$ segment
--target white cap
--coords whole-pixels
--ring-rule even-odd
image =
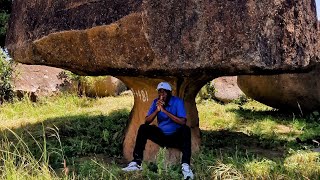
[[[167,82],[162,82],[158,84],[157,89],[157,90],[162,89],[163,89],[167,90],[172,91],[172,89],[169,83]]]

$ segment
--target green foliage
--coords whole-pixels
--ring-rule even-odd
[[[63,122],[65,124],[56,124],[59,128],[59,132],[61,137],[61,141],[62,147],[64,153],[67,158],[67,162],[70,163],[72,159],[67,157],[83,157],[88,156],[91,154],[105,154],[109,157],[122,157],[122,145],[124,138],[124,131],[128,120],[129,112],[126,110],[119,110],[111,113],[107,116],[100,115],[96,116],[92,116],[86,117],[87,116],[70,117],[75,120]],[[48,141],[48,148],[58,147],[57,141]],[[52,158],[51,163],[55,167],[59,167],[59,163],[53,160]]]
[[[156,156],[156,160],[155,163],[143,163],[144,172],[142,173],[145,178],[146,176],[146,179],[158,179],[162,180],[173,179],[180,179],[182,175],[181,174],[181,166],[180,164],[176,165],[170,164],[166,157],[167,157],[168,153],[169,153],[167,149],[168,148],[160,148]]]
[[[248,102],[249,102],[250,99],[246,96],[245,95],[241,95],[238,99],[234,100],[233,99],[233,103],[237,104],[241,106]]]
[[[116,169],[104,166],[103,164],[99,163],[94,159],[90,159],[92,160],[84,160],[84,161],[77,164],[76,165],[76,171],[77,173],[76,178],[79,179],[89,179],[87,180],[96,179],[107,179],[111,180],[113,179],[117,180],[118,179],[113,173],[113,172],[117,173],[116,170]]]
[[[0,32],[0,46],[4,46],[6,33],[8,26],[8,22],[11,10],[11,0],[0,0]]]
[[[209,82],[205,85],[204,85],[198,93],[196,97],[196,101],[199,102],[201,102],[203,100],[213,100],[214,98],[215,89],[214,88],[211,84],[211,82]]]
[[[69,71],[63,71],[61,75],[60,73],[60,77],[66,78],[67,82],[68,80],[71,81],[76,82],[78,87],[77,88],[77,92],[78,96],[83,97],[81,96],[85,95],[85,89],[89,87],[90,88],[94,88],[94,84],[97,80],[102,79],[103,79],[107,76],[84,76],[75,74]]]
[[[13,136],[16,143],[11,142],[13,139],[9,140],[6,135],[2,136],[2,139],[0,143],[0,179],[28,179],[32,180],[43,179],[59,179],[55,173],[51,168],[48,160],[51,152],[47,150],[46,138],[43,131],[42,142],[35,140],[35,137],[31,136],[32,137],[35,148],[37,148],[41,155],[37,158],[31,148],[25,140],[21,137],[9,129],[9,134]],[[57,133],[55,137],[60,137]]]
[[[245,169],[250,175],[250,176],[254,177],[258,179],[271,179],[271,177],[270,176],[277,167],[277,163],[273,161],[265,158],[261,160],[254,159],[253,161],[248,162],[244,164]]]
[[[0,10],[0,36],[4,36],[6,33],[8,27],[7,24],[9,18],[9,14],[5,13],[7,12],[1,12]]]
[[[5,101],[10,101],[12,100],[14,95],[13,91],[13,87],[11,83],[12,76],[13,70],[13,62],[9,57],[7,53],[1,48],[0,49],[0,103],[4,102]]]
[[[308,120],[315,122],[320,122],[320,113],[318,111],[314,111],[312,112],[307,116]]]
[[[95,80],[99,79],[103,79],[106,77],[104,76],[88,76],[78,75],[69,71],[63,71],[64,75],[70,80],[75,81],[79,81],[83,83],[92,84]]]
[[[284,166],[287,171],[293,176],[300,177],[310,177],[307,179],[316,179],[320,177],[320,153],[318,152],[298,151],[294,152],[291,152],[290,156],[287,157],[284,162]]]

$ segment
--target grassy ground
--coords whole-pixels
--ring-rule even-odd
[[[168,165],[165,160],[165,148],[159,151],[156,163],[143,163],[144,168],[143,172],[127,173],[122,173],[120,167],[124,165],[121,154],[123,135],[130,111],[133,105],[133,96],[110,97],[98,99],[80,98],[70,95],[62,96],[42,99],[37,103],[32,103],[28,101],[18,101],[11,104],[5,104],[0,107],[0,128],[1,132],[0,175],[1,179],[181,179],[180,165]],[[202,132],[202,142],[201,151],[192,156],[192,166],[197,179],[320,179],[320,166],[319,153],[311,151],[313,147],[306,144],[296,144],[295,137],[305,140],[318,136],[320,129],[320,124],[301,117],[297,114],[283,113],[276,111],[271,108],[254,101],[250,101],[244,104],[238,102],[222,105],[213,101],[202,101],[197,104]]]

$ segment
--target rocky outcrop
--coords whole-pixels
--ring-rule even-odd
[[[241,95],[244,95],[240,88],[238,87],[237,82],[237,76],[224,76],[226,77],[221,77],[214,79],[211,83],[214,89],[214,97],[218,100],[224,103],[228,103],[239,98],[240,98]]]
[[[199,1],[163,0],[126,0],[122,1],[100,0],[72,0],[68,1],[60,0],[51,1],[39,0],[14,0],[6,43],[8,49],[15,60],[26,64],[41,64],[63,68],[79,74],[98,75],[113,75],[123,81],[128,87],[134,91],[135,99],[130,121],[124,143],[124,153],[126,158],[130,160],[137,129],[142,122],[152,99],[156,97],[155,87],[158,82],[165,80],[173,84],[175,94],[184,99],[188,114],[188,124],[192,129],[193,150],[197,149],[200,143],[197,111],[194,100],[198,90],[207,82],[219,76],[246,74],[270,74],[274,73],[300,71],[308,68],[319,60],[319,54],[315,45],[317,40],[315,35],[317,31],[316,21],[315,4],[314,0],[308,1],[295,1],[273,0],[259,1],[247,0],[226,1],[210,0]],[[153,158],[156,152],[151,145],[146,148],[147,159]]]

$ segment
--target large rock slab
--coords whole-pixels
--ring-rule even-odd
[[[82,75],[112,75],[118,77],[130,88],[140,93],[135,93],[135,102],[124,144],[124,155],[129,160],[133,158],[131,154],[137,129],[142,122],[150,102],[141,100],[144,96],[140,88],[145,88],[149,99],[156,98],[154,88],[158,82],[165,80],[171,82],[175,88],[174,94],[184,99],[188,114],[188,125],[192,127],[193,151],[197,150],[199,145],[199,130],[197,110],[194,100],[197,93],[205,83],[219,76],[246,74],[272,74],[282,72],[300,71],[309,68],[319,60],[319,53],[316,47],[317,33],[315,1],[303,1],[269,0],[264,1],[242,0],[229,1],[213,0],[196,1],[190,0],[125,0],[119,1],[103,0],[57,0],[53,1],[39,0],[14,0],[7,38],[6,45],[14,59],[19,62],[29,64],[40,64],[63,68]],[[146,152],[151,159],[156,152],[153,145],[147,147]]]
[[[68,1],[60,0],[52,1],[14,0],[13,7],[6,44],[15,60],[23,63],[34,64],[42,64],[65,68],[78,73],[96,75],[108,74],[113,75],[136,75],[153,76],[157,74],[179,76],[207,75],[211,76],[256,73],[272,73],[284,71],[291,71],[305,68],[319,59],[318,51],[315,47],[317,27],[314,0],[308,1],[287,1],[283,0],[249,1],[238,0],[230,1],[207,0],[203,1],[159,0],[145,0],[143,4],[141,0],[111,1],[87,0],[75,1]]]
[[[229,75],[233,74],[248,73],[269,73],[286,69],[303,68],[313,61],[315,49],[316,35],[316,21],[314,11],[315,6],[314,1],[302,1],[268,0],[264,1],[244,0],[227,1],[213,0],[196,1],[190,0],[147,0],[145,4],[143,16],[144,26],[148,40],[157,57],[159,57],[165,65],[171,66],[180,70],[191,70],[195,73],[202,73],[209,74],[223,72]],[[215,68],[220,72],[214,72]],[[183,73],[187,75],[188,71]]]

